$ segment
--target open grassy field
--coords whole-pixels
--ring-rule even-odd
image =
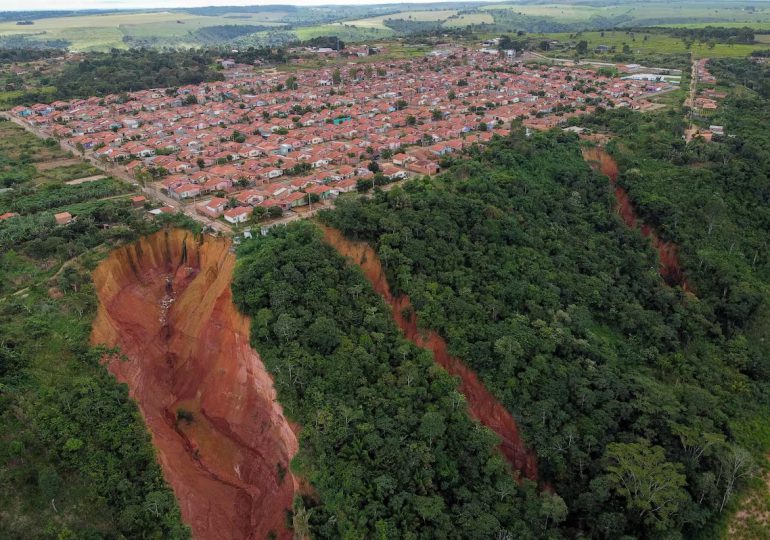
[[[760,31],[765,30],[770,31],[770,21],[766,20],[760,20],[758,16],[756,20],[752,21],[738,22],[700,23],[680,24],[664,24],[659,26],[666,28],[703,28],[709,26],[715,26],[729,28],[742,28],[747,26]]]
[[[475,13],[462,13],[448,18],[444,21],[443,26],[449,28],[462,28],[470,25],[491,24],[495,21],[491,14],[482,12],[477,12]]]
[[[529,16],[551,17],[561,22],[574,22],[585,21],[597,16],[608,16],[615,13],[616,8],[612,7],[602,7],[583,5],[562,5],[558,4],[546,5],[520,5],[503,4],[480,7],[482,11],[509,10]]]
[[[41,163],[64,158],[69,156],[56,144],[48,144],[44,141],[30,134],[23,129],[9,121],[0,121],[0,157],[6,158],[12,160],[22,160],[34,163]]]
[[[555,39],[563,42],[584,40],[588,42],[589,51],[593,51],[598,45],[605,45],[611,47],[616,47],[618,52],[622,50],[624,44],[628,45],[633,53],[663,53],[663,54],[692,52],[697,58],[710,57],[745,57],[755,50],[768,49],[767,44],[760,43],[751,45],[743,44],[730,45],[726,44],[715,44],[712,48],[704,43],[694,43],[689,50],[681,39],[665,35],[653,33],[648,34],[636,32],[634,37],[625,31],[607,31],[602,33],[598,32],[583,32],[578,34],[556,33],[531,35],[531,37],[542,37],[546,39]],[[559,53],[554,53],[557,57]]]
[[[443,22],[448,18],[458,14],[457,10],[425,10],[421,11],[404,11],[392,14],[349,21],[345,21],[341,23],[347,25],[365,28],[388,29],[382,22],[387,19],[398,19],[421,22]]]
[[[369,40],[385,39],[394,35],[394,31],[384,26],[378,27],[355,26],[348,23],[336,23],[332,24],[320,25],[296,28],[291,31],[301,40],[306,40],[316,37],[334,35],[347,42],[357,42]]]
[[[0,23],[0,36],[24,35],[34,40],[43,40],[64,39],[70,41],[72,51],[105,50],[112,48],[128,48],[123,41],[124,36],[140,38],[157,38],[163,41],[178,41],[185,45],[184,37],[202,27],[229,25],[248,25],[281,26],[276,20],[283,16],[282,12],[248,13],[234,13],[216,17],[195,15],[179,12],[133,12],[127,13],[37,19],[33,25],[17,25],[13,22]],[[191,36],[189,44],[195,43]]]
[[[484,6],[482,10],[489,11],[499,9],[507,9],[527,16],[552,18],[558,22],[586,22],[596,18],[623,18],[622,26],[658,25],[665,24],[700,25],[729,25],[743,26],[749,23],[770,23],[770,6],[764,7],[757,5],[753,11],[748,11],[742,3],[708,1],[695,3],[628,2],[605,6],[576,5],[566,4],[520,5],[505,4]]]

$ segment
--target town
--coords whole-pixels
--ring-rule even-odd
[[[146,192],[167,203],[155,213],[181,210],[221,231],[248,221],[284,220],[306,214],[309,206],[321,207],[343,193],[366,190],[418,175],[437,174],[445,157],[509,131],[512,121],[520,121],[527,129],[546,129],[598,107],[646,108],[651,105],[646,97],[675,88],[674,83],[657,77],[627,75],[646,68],[637,65],[595,69],[588,66],[553,66],[489,49],[473,50],[457,47],[436,50],[420,58],[284,72],[221,60],[225,81],[12,108],[11,118],[43,137],[52,137],[114,175],[141,184]]]

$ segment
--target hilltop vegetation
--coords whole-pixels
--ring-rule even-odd
[[[125,52],[114,51],[92,55],[80,62],[69,64],[60,75],[50,82],[56,89],[56,99],[67,99],[161,87],[172,87],[224,79],[222,73],[214,70],[212,66],[216,53],[209,51],[174,51],[162,52],[149,49],[138,49]]]
[[[392,321],[389,308],[372,290],[360,271],[322,242],[320,231],[307,221],[276,230],[268,237],[242,246],[233,286],[234,302],[253,319],[251,340],[273,377],[286,415],[302,426],[300,452],[292,464],[300,476],[310,481],[320,497],[320,504],[309,497],[295,508],[295,533],[303,535],[308,527],[313,538],[489,538],[503,531],[516,538],[547,537],[551,525],[559,520],[561,499],[538,493],[529,481],[517,486],[501,456],[494,450],[495,436],[470,420],[452,378],[434,364],[430,354],[408,343]]]
[[[770,441],[767,430],[756,428],[767,420],[768,358],[753,327],[759,298],[733,275],[728,265],[710,266],[701,276],[688,256],[684,269],[695,284],[697,296],[667,286],[656,272],[656,254],[637,230],[628,230],[612,211],[614,203],[608,180],[590,172],[581,157],[577,140],[564,134],[535,134],[529,139],[516,129],[512,135],[435,179],[416,181],[369,199],[340,204],[337,210],[323,214],[323,219],[352,237],[370,241],[383,261],[391,288],[409,295],[423,325],[447,337],[451,352],[464,360],[519,420],[526,441],[537,451],[543,480],[550,482],[569,508],[563,531],[581,531],[591,537],[691,535],[714,527]],[[717,279],[729,284],[726,293],[709,285]],[[660,491],[644,492],[646,483],[656,483]],[[677,182],[690,193],[693,183]]]

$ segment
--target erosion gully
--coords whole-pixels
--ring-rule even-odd
[[[359,266],[374,289],[391,307],[394,320],[407,338],[416,345],[432,352],[436,362],[452,375],[460,379],[459,390],[466,398],[471,416],[494,431],[500,438],[500,450],[515,470],[528,479],[538,481],[537,461],[535,453],[526,447],[522,439],[515,419],[486,388],[475,372],[469,368],[459,359],[449,354],[445,340],[435,332],[419,328],[417,316],[411,306],[409,297],[405,295],[394,295],[390,290],[387,279],[379,258],[373,248],[368,243],[348,240],[339,230],[322,225],[325,241],[343,255]]]
[[[629,228],[639,228],[643,236],[650,239],[659,256],[659,272],[664,281],[671,286],[679,286],[685,291],[691,291],[690,286],[683,274],[678,255],[678,248],[676,244],[662,240],[653,228],[641,221],[638,217],[627,191],[617,183],[619,172],[618,164],[611,155],[601,146],[583,147],[582,151],[584,159],[594,170],[607,176],[612,184],[616,201],[616,211]]]
[[[137,403],[150,432],[165,478],[177,496],[183,517],[196,539],[264,539],[272,532],[280,539],[292,538],[285,525],[285,510],[289,509],[300,482],[289,472],[289,462],[298,449],[297,437],[281,411],[271,379],[256,352],[249,346],[249,322],[232,304],[230,285],[235,259],[228,240],[209,237],[200,240],[183,230],[162,231],[112,252],[95,270],[93,278],[99,301],[91,338],[92,343],[119,347],[122,358],[116,355],[106,359],[108,368],[117,379],[128,384],[130,394]]]

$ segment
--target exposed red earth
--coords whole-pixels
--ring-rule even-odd
[[[617,184],[619,169],[615,160],[603,147],[595,146],[593,147],[583,147],[582,152],[584,158],[594,170],[607,176],[612,184],[617,205],[617,211],[624,222],[629,228],[639,227],[642,235],[650,239],[658,254],[660,263],[659,272],[664,281],[670,285],[678,285],[685,291],[689,291],[690,287],[683,274],[678,257],[678,248],[676,244],[662,240],[653,228],[641,221],[638,217],[628,194],[625,189]]]
[[[235,259],[228,240],[212,238],[200,239],[183,230],[162,231],[112,252],[92,274],[99,301],[91,337],[92,343],[119,346],[123,359],[114,356],[106,360],[110,371],[119,381],[127,383],[151,433],[164,476],[177,497],[184,521],[190,525],[195,539],[265,539],[272,530],[280,538],[292,538],[285,525],[285,510],[290,508],[298,483],[289,470],[289,462],[298,449],[297,439],[278,404],[273,384],[257,353],[249,346],[249,322],[232,304],[230,285]]]
[[[433,353],[435,361],[452,375],[460,379],[459,390],[466,398],[471,416],[494,431],[501,439],[500,450],[513,467],[525,477],[536,482],[538,478],[537,460],[535,453],[526,447],[520,435],[516,421],[512,416],[485,387],[476,373],[463,364],[461,360],[450,355],[445,340],[435,332],[419,328],[416,314],[411,308],[409,297],[405,295],[396,296],[391,293],[384,270],[374,249],[365,242],[357,242],[346,239],[340,231],[329,227],[323,227],[326,242],[343,255],[361,267],[367,279],[378,294],[382,296],[391,307],[394,320],[404,333],[405,337],[421,348],[429,350]]]

